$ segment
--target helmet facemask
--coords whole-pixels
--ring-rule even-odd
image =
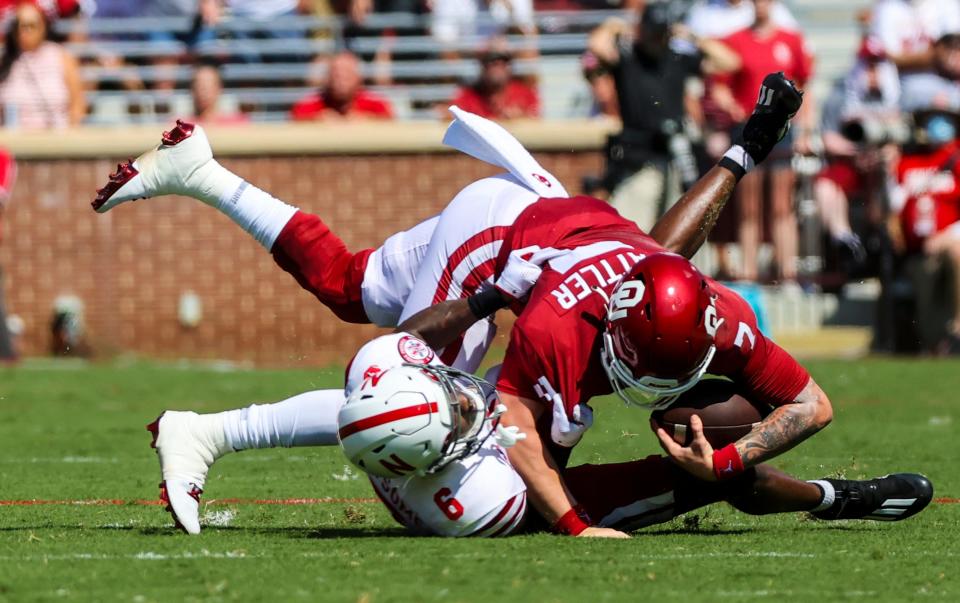
[[[630,367],[618,357],[613,335],[607,329],[603,334],[603,346],[601,350],[601,361],[612,387],[617,395],[628,404],[644,407],[653,410],[665,409],[675,402],[680,395],[695,386],[707,371],[716,351],[715,346],[710,346],[704,358],[687,377],[680,379],[661,378],[654,376],[635,377]]]
[[[440,452],[440,457],[423,472],[427,474],[436,473],[451,463],[466,457],[476,452],[493,431],[494,424],[496,417],[488,410],[496,407],[499,402],[494,386],[473,375],[451,367],[436,365],[404,364],[407,366],[424,372],[441,386],[445,395],[445,403],[438,408],[441,420],[450,430]],[[494,400],[492,404],[487,403],[487,395],[494,395]]]

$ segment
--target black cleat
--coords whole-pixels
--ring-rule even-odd
[[[918,513],[931,503],[933,495],[933,487],[927,478],[919,474],[901,473],[864,481],[831,479],[817,480],[817,482],[827,482],[835,488],[835,501],[828,509],[811,513],[815,518],[827,520],[850,519],[865,519],[883,521],[900,521]]]
[[[790,121],[799,109],[802,103],[803,92],[781,72],[768,74],[763,81],[754,111],[744,126],[739,143],[750,155],[756,163],[762,162],[778,142],[783,139],[789,129]]]

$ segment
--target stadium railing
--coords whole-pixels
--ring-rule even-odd
[[[480,69],[474,57],[487,41],[483,35],[470,36],[446,46],[428,35],[431,16],[394,13],[372,15],[346,39],[349,22],[342,17],[290,16],[264,22],[230,17],[217,24],[217,39],[191,47],[177,40],[149,40],[149,32],[188,33],[194,22],[186,18],[68,20],[57,23],[58,32],[69,37],[68,49],[81,59],[83,79],[87,87],[91,124],[146,122],[166,119],[190,104],[183,99],[193,74],[195,60],[212,61],[221,65],[226,105],[242,107],[254,120],[273,121],[285,119],[291,106],[325,76],[325,66],[312,61],[346,46],[368,61],[388,45],[392,60],[385,63],[364,62],[362,73],[369,86],[392,101],[400,119],[435,119],[437,106],[450,100],[458,83],[473,80]],[[621,10],[547,11],[535,15],[540,34],[532,37],[517,35],[506,36],[507,44],[516,51],[533,51],[541,59],[518,59],[513,66],[517,75],[539,77],[546,57],[562,63],[565,69],[577,73],[576,61],[586,46],[588,30],[611,17],[630,18]],[[573,104],[557,98],[573,95],[565,79],[558,88],[542,91],[553,99],[549,107]],[[97,59],[104,57],[122,57],[123,66],[102,66]],[[242,38],[251,32],[265,32],[288,37]],[[494,23],[488,15],[479,15],[477,23],[481,29]],[[156,83],[174,87],[173,91],[151,92]],[[122,90],[131,82],[137,82],[148,90]],[[389,80],[390,86],[373,85]],[[450,61],[451,53],[462,57]],[[540,86],[551,86],[550,78]],[[389,41],[381,34],[391,32]]]

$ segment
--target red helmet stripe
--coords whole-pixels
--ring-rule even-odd
[[[437,402],[430,402],[397,409],[386,412],[359,420],[344,426],[339,430],[339,436],[341,440],[358,432],[391,422],[421,415],[433,413],[438,411],[438,406]]]

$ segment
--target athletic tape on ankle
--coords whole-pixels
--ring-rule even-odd
[[[810,480],[809,483],[819,486],[823,493],[823,498],[818,506],[811,510],[810,512],[817,512],[825,510],[829,508],[834,504],[836,497],[835,489],[831,483],[825,480]]]
[[[733,172],[738,181],[747,173],[754,169],[755,163],[751,155],[740,145],[733,145],[727,151],[721,159],[719,165]]]

